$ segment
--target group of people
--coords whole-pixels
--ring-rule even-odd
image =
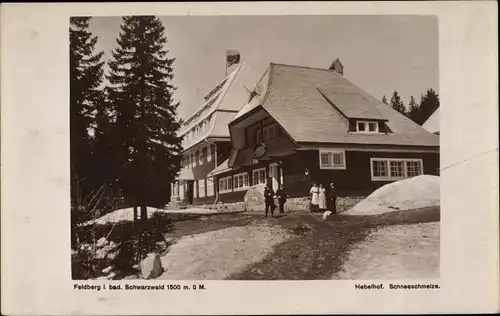
[[[310,208],[312,212],[319,212],[317,211],[323,212],[327,210],[331,211],[334,215],[336,212],[336,200],[335,185],[332,181],[329,186],[328,190],[321,184],[314,183],[310,190],[311,197]]]
[[[275,194],[272,189],[269,185],[267,186],[266,186],[264,190],[265,208],[265,217],[268,217],[269,210],[270,212],[272,217],[274,217],[274,211],[276,208],[276,206],[274,202],[275,197],[277,197],[278,198],[279,210],[280,213],[284,213],[284,206],[286,202],[287,198],[287,194],[284,190],[284,188],[282,184]]]
[[[310,209],[313,212],[322,212],[328,210],[335,214],[336,212],[336,199],[335,184],[331,182],[328,190],[321,184],[314,183],[310,191],[311,196]],[[275,202],[275,198],[278,198],[279,213],[284,213],[284,207],[288,196],[282,184],[277,191],[273,192],[272,188],[268,185],[264,188],[265,210],[265,216],[267,219],[269,211],[274,218],[274,212],[276,208]]]

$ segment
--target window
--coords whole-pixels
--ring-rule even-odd
[[[378,122],[374,121],[357,121],[357,132],[372,133],[379,133]]]
[[[195,164],[197,165],[201,165],[200,160],[200,152],[198,151],[196,151],[195,156]]]
[[[198,197],[198,182],[199,181],[195,180],[193,186],[193,197],[196,198]]]
[[[211,160],[211,147],[213,146],[209,145],[207,147],[207,161],[210,162]]]
[[[390,168],[390,172],[391,178],[403,179],[404,177],[405,172],[404,161],[396,160],[398,161],[391,161],[389,162]]]
[[[194,153],[192,154],[191,155],[191,167],[193,168],[195,165],[195,157]]]
[[[197,182],[199,182],[199,196],[200,198],[205,197],[205,179],[201,179]]]
[[[380,158],[371,158],[371,174],[372,181],[394,181],[409,178],[423,174],[422,159],[412,159]]]
[[[407,175],[408,178],[418,176],[422,174],[422,161],[406,161]],[[438,172],[439,174],[439,170],[438,168]]]
[[[207,156],[207,147],[206,147],[202,149],[202,161],[205,162],[203,161],[208,161]]]
[[[252,183],[253,185],[264,184],[266,183],[266,172],[265,168],[260,168],[262,169],[256,169],[252,171]]]
[[[219,180],[219,191],[220,193],[224,193],[232,191],[232,184],[233,184],[231,175],[227,177],[221,178]]]
[[[248,173],[240,173],[242,174],[235,175],[233,178],[233,183],[234,183],[233,187],[235,190],[239,189],[243,189],[249,187],[249,178]]]
[[[332,150],[324,149],[326,150],[321,150],[319,151],[320,165],[320,169],[346,169],[345,156],[345,151],[341,150]]]
[[[256,143],[259,144],[262,142],[261,131],[259,128],[256,132]]]
[[[207,177],[207,196],[213,196],[214,194],[214,181],[213,177],[209,177],[208,179]]]
[[[386,160],[373,160],[372,163],[372,179],[375,178],[384,178],[389,177],[389,174]]]
[[[280,127],[276,124],[272,124],[263,128],[263,141],[266,141],[274,138],[278,136],[279,128]]]

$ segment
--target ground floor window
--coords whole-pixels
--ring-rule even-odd
[[[193,186],[193,197],[196,198],[198,197],[198,182],[199,181],[195,180]]]
[[[233,186],[234,189],[241,189],[248,188],[249,186],[249,177],[248,173],[240,173],[242,174],[235,175],[233,178],[234,183]]]
[[[200,179],[199,181],[198,179],[199,185],[199,196],[200,198],[205,197],[205,179]]]
[[[345,150],[324,149],[319,150],[320,168],[323,169],[346,169],[345,156]]]
[[[385,158],[370,158],[371,170],[371,179],[374,181],[394,181],[409,178],[423,174],[423,164],[422,159],[407,159]]]
[[[207,177],[207,196],[213,196],[214,194],[214,181],[213,177],[209,177],[208,179]]]
[[[265,184],[266,182],[266,169],[264,168],[260,168],[262,169],[256,169],[252,171],[252,185]]]
[[[224,193],[232,191],[232,184],[233,184],[231,175],[227,177],[224,177],[219,179],[219,191],[220,193]]]

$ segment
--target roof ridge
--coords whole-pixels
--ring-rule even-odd
[[[299,65],[295,65],[280,63],[276,63],[272,62],[269,64],[276,66],[282,66],[298,68],[311,69],[316,70],[320,70],[332,73],[336,73],[336,72],[329,69],[316,67],[307,66]],[[339,74],[336,74],[342,77],[344,77]]]

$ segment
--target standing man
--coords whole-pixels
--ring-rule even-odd
[[[332,182],[331,181],[328,194],[329,204],[330,204],[329,208],[332,213],[332,214],[336,214],[336,197],[337,193],[336,191],[335,184]]]
[[[264,190],[265,208],[265,216],[267,219],[269,208],[271,212],[271,216],[274,217],[274,207],[275,209],[274,200],[274,193],[272,189],[267,184]]]
[[[284,190],[284,188],[282,184],[279,189],[276,192],[276,196],[278,197],[279,207],[279,211],[280,213],[284,213],[284,206],[286,202],[287,198],[287,194]]]

